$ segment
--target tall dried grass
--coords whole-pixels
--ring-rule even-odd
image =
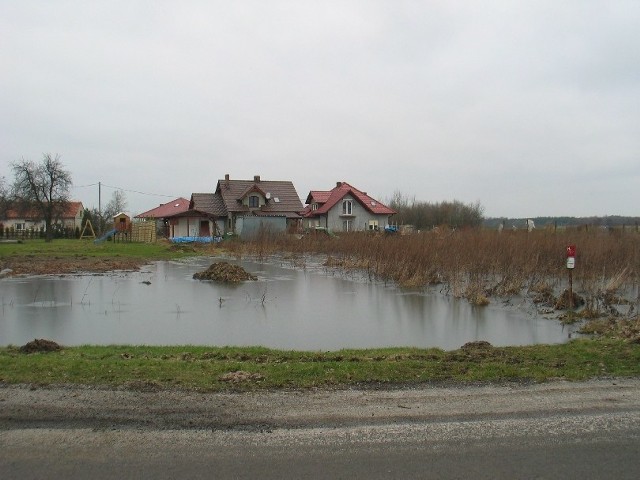
[[[274,236],[243,245],[243,250],[249,254],[263,255],[279,252],[286,252],[299,259],[311,254],[329,254],[335,264],[365,270],[372,279],[395,282],[404,287],[420,287],[436,284],[451,295],[468,298],[475,303],[484,304],[487,297],[550,292],[566,286],[568,275],[566,264],[566,246],[572,244],[577,245],[576,266],[572,272],[574,289],[587,297],[600,299],[600,303],[619,295],[636,295],[626,300],[637,302],[640,273],[640,236],[635,232],[612,234],[606,231],[505,231],[500,233],[481,229],[455,231],[440,230],[405,236],[359,233],[343,234],[336,238],[320,235],[309,235],[302,238]]]

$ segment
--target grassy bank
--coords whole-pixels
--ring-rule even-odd
[[[51,257],[69,259],[81,257],[104,258],[126,258],[154,260],[170,259],[197,253],[193,247],[181,247],[172,245],[167,242],[147,243],[118,242],[106,241],[96,245],[92,240],[58,239],[48,243],[40,239],[26,240],[21,243],[0,243],[0,260],[13,257],[28,257],[36,260]]]
[[[136,270],[145,264],[157,260],[179,259],[184,257],[211,253],[211,247],[197,247],[189,245],[176,246],[165,241],[153,244],[118,242],[109,241],[97,244],[90,240],[61,239],[48,243],[41,240],[28,240],[21,243],[0,243],[0,270],[6,270],[15,275],[36,274],[67,274],[81,272],[105,272],[117,270]]]
[[[197,391],[226,391],[287,388],[302,389],[317,387],[339,388],[357,385],[407,385],[429,382],[526,381],[542,381],[558,378],[577,380],[606,376],[640,376],[640,344],[605,338],[596,340],[576,340],[566,344],[495,348],[482,343],[469,344],[455,351],[445,351],[438,349],[405,349],[348,350],[333,352],[305,352],[279,351],[261,348],[157,347],[131,346],[82,346],[50,352],[22,353],[18,347],[0,348],[0,381],[9,384],[34,384],[39,385],[72,384],[151,390],[170,388]]]

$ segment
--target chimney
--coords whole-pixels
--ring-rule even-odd
[[[342,186],[342,182],[341,181],[337,181],[339,182],[336,182],[336,187],[338,188]]]
[[[254,182],[259,183],[260,181],[260,177],[259,175],[255,175],[254,178]]]
[[[224,185],[225,189],[229,189],[229,182],[230,176],[229,174],[225,174],[225,178]]]
[[[225,181],[229,181],[230,177],[230,176],[229,174],[225,174]]]

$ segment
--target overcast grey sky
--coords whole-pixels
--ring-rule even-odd
[[[396,191],[416,200],[481,202],[488,217],[640,215],[640,0],[484,1],[302,1],[158,1],[60,1],[0,0],[0,175],[12,180],[9,164],[22,158],[40,161],[44,152],[60,154],[76,185],[72,194],[90,208],[98,204],[97,182],[125,189],[130,210],[135,214],[191,192],[211,192],[224,173],[238,179],[292,180],[303,202],[311,189],[327,190],[344,180],[384,202]],[[111,197],[113,188],[102,188],[103,206]]]

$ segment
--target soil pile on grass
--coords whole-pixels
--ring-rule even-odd
[[[248,280],[257,280],[257,277],[251,274],[238,265],[234,265],[227,262],[220,262],[212,264],[206,271],[195,273],[193,276],[194,279],[203,280],[211,280],[228,283],[239,283]]]
[[[448,352],[445,357],[447,361],[463,362],[476,361],[480,361],[494,357],[498,351],[487,341],[474,341],[465,343],[459,350]]]
[[[53,341],[42,339],[34,339],[33,341],[29,342],[18,349],[22,353],[24,353],[49,352],[61,350],[62,347],[60,345]]]

